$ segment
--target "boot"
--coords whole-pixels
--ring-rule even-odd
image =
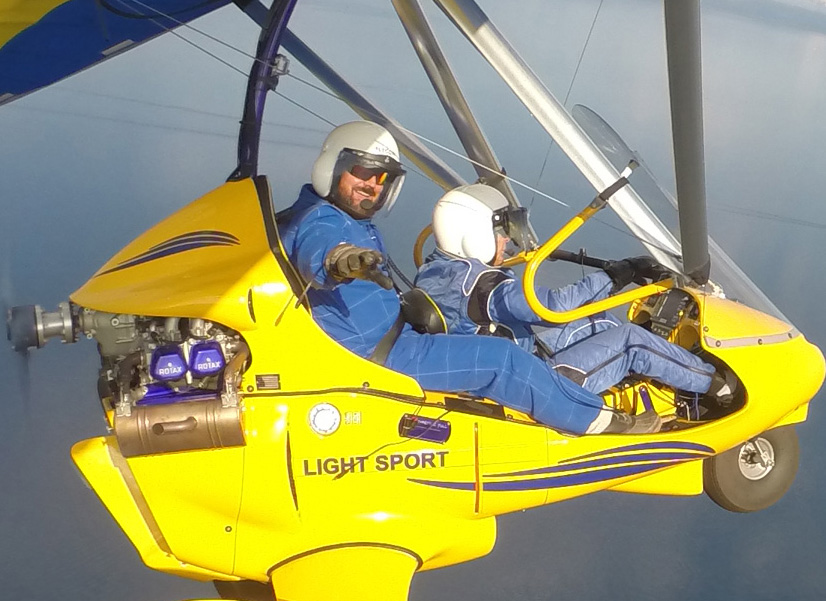
[[[659,415],[653,410],[648,410],[641,414],[637,415],[631,415],[619,412],[614,412],[610,423],[603,433],[640,434],[654,433],[659,432],[662,426],[662,421]]]
[[[712,380],[709,389],[706,394],[716,399],[721,406],[729,405],[734,398],[734,394],[737,388],[737,378],[730,370],[726,369],[723,374],[717,371],[711,376]]]

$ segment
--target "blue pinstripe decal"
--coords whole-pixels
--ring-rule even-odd
[[[483,483],[483,491],[519,491],[558,488],[599,482],[647,472],[674,464],[670,462],[660,462],[658,463],[617,467],[574,474],[529,480]]]
[[[475,483],[471,482],[459,482],[437,481],[410,478],[408,481],[435,487],[459,490],[468,490],[472,491],[475,487]]]
[[[483,491],[496,492],[525,491],[567,487],[605,481],[643,473],[674,465],[674,462],[665,461],[661,462],[608,468],[581,473],[535,479],[519,480],[485,483],[481,484]],[[417,479],[412,478],[408,481],[434,487],[458,490],[474,490],[474,482],[454,482]]]
[[[664,452],[641,454],[628,454],[585,461],[573,464],[552,466],[521,471],[490,474],[485,474],[485,477],[504,477],[536,475],[546,473],[567,472],[584,469],[631,463],[641,463],[655,461],[685,461],[695,459],[703,459],[709,455],[690,452],[670,451],[672,452]]]
[[[603,450],[563,460],[559,463],[568,463],[588,458],[630,451],[651,450],[664,450],[679,449],[692,450],[710,454],[714,454],[716,450],[705,445],[689,442],[677,442],[666,443],[652,442],[629,445]]]
[[[155,260],[164,257],[194,249],[212,246],[232,246],[241,244],[239,240],[235,235],[224,232],[213,230],[201,230],[177,236],[159,244],[155,245],[146,251],[132,258],[120,263],[116,266],[97,275],[98,276],[118,271]]]
[[[613,448],[563,460],[557,465],[520,471],[490,474],[485,474],[484,478],[494,478],[517,477],[544,474],[559,474],[542,478],[509,480],[497,482],[487,482],[482,484],[483,491],[520,491],[556,488],[599,482],[640,474],[692,460],[704,459],[715,452],[712,448],[702,444],[687,442],[676,442],[666,443],[648,442]],[[416,479],[411,478],[409,481],[429,486],[458,490],[474,490],[474,482],[456,482]],[[634,451],[654,451],[647,453],[638,453]],[[569,473],[577,470],[588,470],[583,472]]]

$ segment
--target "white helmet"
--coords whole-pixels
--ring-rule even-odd
[[[356,121],[337,126],[325,139],[319,156],[315,162],[312,170],[311,183],[316,193],[349,212],[351,208],[337,201],[337,192],[339,179],[342,173],[350,170],[357,166],[374,172],[384,178],[382,191],[377,201],[370,207],[363,207],[364,213],[356,217],[370,217],[383,207],[389,212],[397,197],[404,179],[405,172],[400,163],[398,147],[393,137],[384,127],[370,121]]]
[[[495,258],[497,248],[496,233],[513,239],[518,244],[524,244],[524,234],[527,230],[527,211],[520,207],[510,207],[504,195],[494,188],[478,183],[455,188],[441,197],[434,208],[432,221],[435,241],[438,248],[451,255],[464,258],[473,258],[488,264]]]
[[[494,211],[508,206],[506,199],[498,190],[483,184],[473,184],[455,188],[441,197],[434,208],[433,217],[434,236],[437,247],[448,254],[464,258],[473,258],[487,263],[494,258],[496,251],[496,240],[493,229],[493,219]]]

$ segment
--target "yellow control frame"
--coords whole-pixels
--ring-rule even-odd
[[[545,307],[536,295],[535,286],[536,273],[540,265],[568,238],[605,205],[596,200],[565,224],[562,228],[538,249],[526,255],[524,259],[526,264],[523,276],[523,289],[529,306],[540,318],[552,323],[566,323],[620,306],[641,298],[662,292],[674,286],[673,280],[669,279],[647,285],[611,296],[607,298],[568,311],[558,312]]]

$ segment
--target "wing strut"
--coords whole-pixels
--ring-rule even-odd
[[[430,178],[445,191],[466,183],[463,179],[395,120],[378,107],[352,86],[294,34],[288,29],[284,37],[284,48],[326,86],[338,96],[364,119],[379,123],[389,131],[400,145],[402,152]]]
[[[520,206],[511,185],[503,176],[503,169],[475,118],[429,25],[418,0],[393,0],[394,7],[446,113],[450,120],[468,156],[474,163],[474,167],[481,181],[498,189],[508,199],[510,206]]]

